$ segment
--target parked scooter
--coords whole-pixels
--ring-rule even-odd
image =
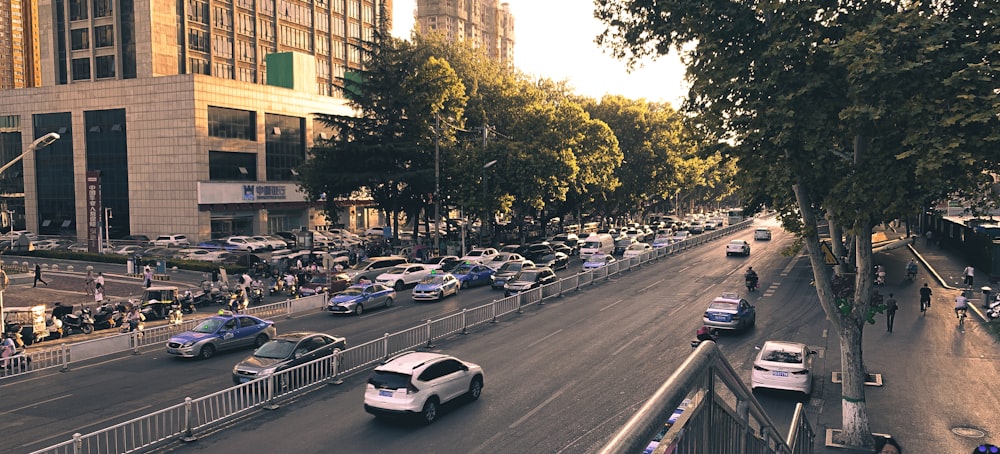
[[[993,299],[993,301],[985,311],[987,318],[991,321],[995,320],[1000,319],[1000,298]]]
[[[94,320],[90,309],[84,306],[81,310],[74,313],[64,315],[62,319],[63,327],[63,331],[65,335],[72,334],[75,330],[86,334],[91,334],[94,330]]]
[[[99,306],[93,316],[94,324],[94,328],[98,330],[108,329],[117,327],[121,325],[124,317],[124,306],[120,304],[112,304],[109,302],[105,302]]]

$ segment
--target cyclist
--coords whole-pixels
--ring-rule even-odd
[[[966,296],[962,293],[957,296],[955,302],[955,309],[956,317],[959,318],[966,313],[968,308]]]
[[[906,264],[906,268],[907,276],[911,281],[917,276],[918,266],[914,259],[911,258],[909,262]]]
[[[919,289],[920,295],[921,311],[925,311],[930,305],[932,292],[927,283],[925,282],[923,286]]]

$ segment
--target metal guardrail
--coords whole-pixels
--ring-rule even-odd
[[[798,454],[811,453],[815,435],[804,414],[803,404],[797,403],[788,437],[783,440],[774,424],[722,354],[714,342],[703,342],[614,436],[600,449],[599,454],[635,454],[649,448],[653,439],[661,438],[653,453],[706,453],[723,454],[762,453]],[[684,410],[679,419],[669,427],[665,424],[679,407]]]
[[[88,434],[74,434],[72,439],[37,451],[31,454],[77,454],[119,452],[135,452],[153,448],[175,440],[193,441],[198,434],[239,416],[264,408],[275,408],[282,399],[321,384],[338,382],[344,377],[361,372],[401,352],[431,346],[438,341],[458,333],[466,333],[473,328],[498,322],[501,318],[522,313],[525,307],[544,304],[548,300],[602,281],[651,262],[749,226],[751,220],[698,236],[685,242],[653,250],[635,258],[615,262],[604,267],[579,273],[550,284],[437,319],[351,347],[330,357],[321,359],[196,399],[186,398],[183,403]],[[314,309],[325,302],[325,295],[318,296],[250,308],[249,313],[271,315],[289,314],[302,310]],[[168,333],[178,329],[163,328],[168,332],[147,333],[140,337],[131,336],[130,345],[134,348],[165,342]],[[708,367],[713,375],[727,362],[715,350],[701,367]],[[749,400],[754,407],[754,415],[760,414],[772,441],[776,432],[755,401]],[[665,402],[673,405],[662,419],[657,420],[660,426],[681,401],[674,402],[672,393]],[[725,377],[728,382],[742,385],[730,367]],[[691,361],[690,357],[681,368],[690,375]],[[706,355],[705,348],[700,347],[693,356]],[[648,410],[648,418],[659,417],[660,413]],[[649,431],[644,430],[639,437],[629,437],[638,440]],[[774,446],[786,443],[779,438]],[[687,452],[717,452],[713,451],[682,451]],[[318,302],[308,300],[319,297]],[[654,432],[645,441],[652,439]]]

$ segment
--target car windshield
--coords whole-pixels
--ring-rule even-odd
[[[629,245],[629,250],[641,250],[645,249],[646,245],[644,244],[634,244],[630,246]]]
[[[275,339],[266,343],[256,350],[253,355],[255,357],[262,358],[281,359],[289,357],[298,343],[284,339]]]
[[[396,266],[388,270],[385,274],[403,274],[407,269],[407,267]]]
[[[724,301],[714,301],[709,305],[709,310],[716,310],[735,311],[738,307],[738,303],[734,302]]]
[[[363,289],[358,287],[350,287],[338,293],[341,295],[354,296],[358,296],[362,295],[363,291]]]
[[[430,275],[425,277],[420,280],[420,284],[440,284],[444,282],[444,275]]]
[[[770,350],[763,352],[761,358],[763,361],[798,364],[802,363],[802,355],[800,351]]]
[[[521,270],[523,263],[521,262],[507,262],[499,268],[498,272],[517,272]]]
[[[588,241],[584,243],[584,248],[600,248],[601,244],[599,241]]]
[[[361,271],[361,270],[365,270],[369,268],[373,262],[374,261],[368,260],[363,260],[351,267],[351,269]]]
[[[523,271],[519,274],[518,279],[519,280],[534,281],[540,276],[541,272],[532,270],[526,270],[528,271]]]
[[[482,250],[471,250],[467,255],[467,256],[474,257],[482,256],[484,253],[484,251]]]
[[[218,329],[226,320],[215,318],[211,318],[202,322],[195,327],[192,331],[199,333],[215,333]]]
[[[454,274],[468,274],[472,272],[474,268],[474,266],[469,264],[463,264],[455,268],[452,272]]]

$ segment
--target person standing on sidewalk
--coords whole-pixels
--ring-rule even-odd
[[[42,279],[42,272],[39,264],[36,264],[34,271],[34,280],[33,287],[36,287],[38,282],[41,282],[47,286],[48,286],[48,283]]]
[[[885,302],[886,306],[886,313],[887,331],[891,334],[893,331],[893,327],[895,315],[898,308],[897,302],[893,295],[893,293],[889,293],[887,298]]]
[[[973,286],[974,278],[974,274],[975,270],[970,264],[963,270],[964,284],[970,288]]]
[[[98,288],[102,289],[102,293],[106,292],[105,284],[105,280],[103,274],[103,272],[99,272],[96,278],[95,279],[95,289]]]

